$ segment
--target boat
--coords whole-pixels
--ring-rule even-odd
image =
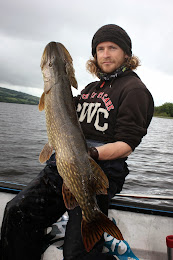
[[[118,194],[112,199],[109,211],[109,217],[115,220],[125,239],[129,245],[135,256],[141,260],[163,260],[168,259],[166,240],[167,236],[173,235],[173,208],[170,203],[165,203],[169,201],[173,202],[173,196],[164,196],[140,194],[122,194]],[[6,203],[12,199],[15,195],[23,189],[26,185],[10,182],[0,181],[0,222],[1,224]],[[54,240],[48,244],[50,245],[45,252],[42,259],[45,260],[51,259],[52,260],[63,259],[62,250],[62,245],[57,246],[57,241],[63,240],[61,239]],[[49,234],[53,228],[53,226],[47,230],[47,234]],[[164,205],[160,205],[161,201],[165,201]]]

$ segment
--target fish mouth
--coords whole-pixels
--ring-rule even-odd
[[[64,45],[59,42],[55,42],[53,41],[49,43],[48,43],[45,48],[41,59],[41,63],[40,66],[42,71],[44,71],[44,69],[48,69],[50,71],[52,68],[54,72],[55,73],[61,75],[67,75],[72,86],[76,88],[77,88],[77,82],[75,78],[75,74],[73,66],[73,61],[71,56],[68,51],[64,46]]]
[[[66,48],[60,42],[56,42],[52,41],[53,42],[48,43],[45,48],[41,59],[41,63],[40,66],[42,70],[44,66],[44,65],[48,63],[49,67],[51,67],[59,62],[66,64],[68,63],[72,63],[72,58]]]
[[[48,67],[52,67],[55,62],[56,58],[56,57],[60,57],[59,48],[58,49],[59,43],[53,42],[51,42],[47,44],[45,48],[41,59],[41,62],[40,66],[42,70],[43,68],[47,63],[50,66]]]

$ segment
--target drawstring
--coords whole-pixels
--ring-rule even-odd
[[[101,81],[100,83],[100,80],[96,86],[97,91],[99,89],[104,87],[102,86],[104,86],[106,82],[105,81]],[[101,86],[100,84],[101,82]]]
[[[109,88],[113,87],[112,86],[112,84],[115,78],[113,78],[110,83]]]
[[[102,88],[104,86],[105,82],[105,81],[101,84],[100,88]]]
[[[100,89],[103,88],[106,82],[106,81],[103,81],[100,86],[100,81],[99,83],[96,87],[96,89]],[[114,80],[116,79],[114,77],[110,82],[109,88],[110,87],[111,88]],[[107,82],[108,82],[109,81],[107,81]]]

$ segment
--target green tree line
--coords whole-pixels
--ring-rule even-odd
[[[164,103],[163,105],[156,107],[155,106],[154,112],[154,116],[169,117],[173,117],[173,103]]]
[[[28,94],[12,90],[0,87],[0,102],[13,103],[27,104],[36,105],[39,103],[39,98]]]

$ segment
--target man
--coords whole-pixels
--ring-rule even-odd
[[[103,169],[109,180],[108,196],[104,195],[97,196],[98,205],[103,212],[107,215],[110,200],[115,194],[121,191],[126,177],[129,172],[126,162],[128,156],[139,144],[146,133],[152,117],[154,104],[150,93],[140,79],[132,70],[136,68],[139,64],[138,60],[132,53],[131,39],[123,29],[116,25],[107,25],[100,28],[93,37],[92,44],[92,51],[93,59],[89,60],[87,64],[88,70],[93,74],[100,78],[100,81],[91,83],[82,91],[81,95],[75,98],[76,108],[81,126],[87,141],[89,153]],[[5,211],[2,229],[2,260],[39,260],[41,256],[44,239],[44,230],[62,216],[66,210],[61,193],[62,183],[62,179],[57,173],[54,154],[52,156],[46,166],[36,179],[31,182],[28,187],[16,196],[12,201],[8,203]],[[73,210],[69,211],[69,220],[67,226],[64,244],[64,260],[81,259],[87,260],[98,259],[115,259],[113,256],[102,253],[103,242],[102,238],[89,253],[87,253],[82,242],[81,231],[81,209],[78,207]]]

